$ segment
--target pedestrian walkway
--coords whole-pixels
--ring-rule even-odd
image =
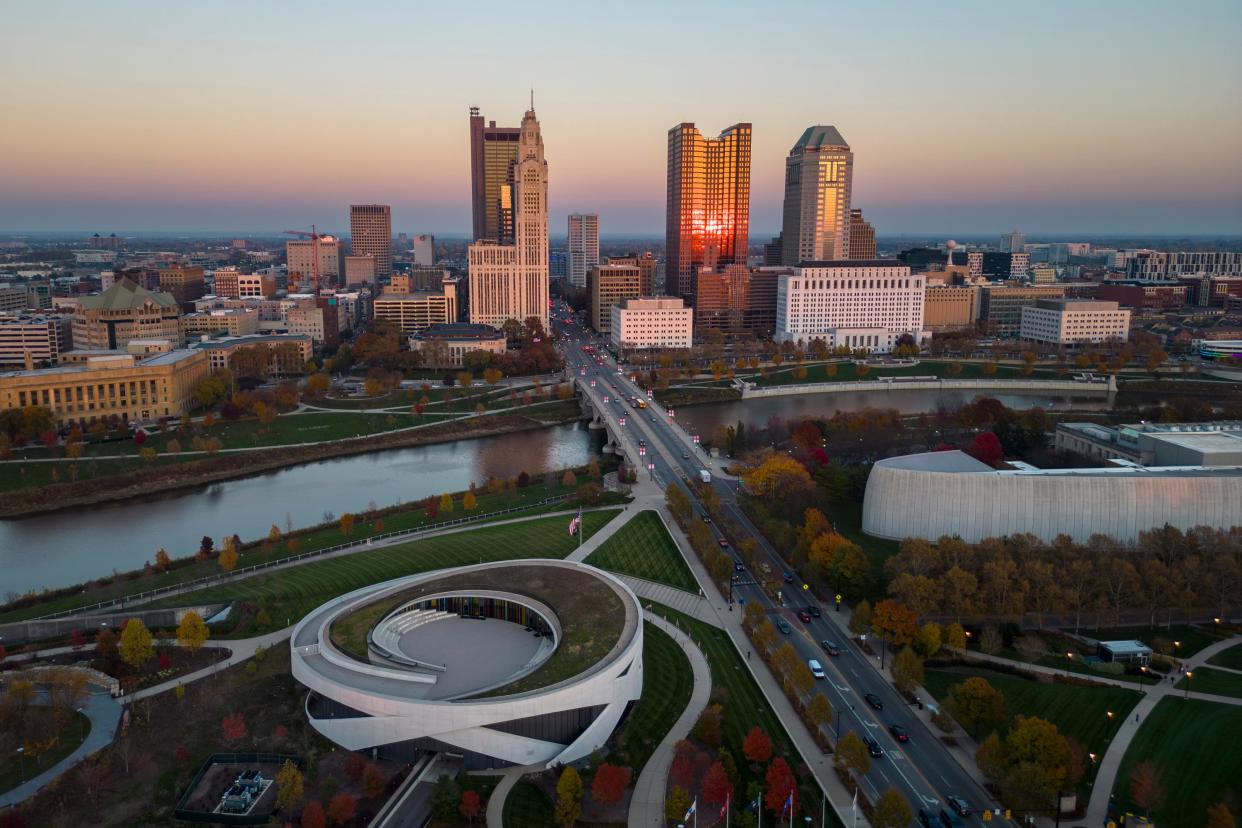
[[[47,770],[15,788],[0,794],[0,809],[15,805],[29,798],[61,775],[113,741],[122,711],[121,703],[105,692],[89,695],[81,708],[90,721],[91,728],[84,741],[75,751]]]
[[[269,649],[273,646],[285,640],[292,634],[292,626],[272,633],[252,638],[235,640],[219,640],[204,642],[204,647],[228,648],[231,652],[227,658],[199,670],[123,696],[121,702],[128,704],[172,690],[180,685],[190,683],[211,675],[253,657],[259,648]]]
[[[677,742],[686,737],[709,701],[712,687],[710,668],[702,652],[686,634],[669,622],[655,615],[648,615],[646,619],[675,640],[689,659],[694,678],[691,698],[679,718],[650,756],[634,785],[627,821],[629,828],[645,828],[665,825],[664,811],[667,782]],[[489,828],[494,828],[490,819],[491,805],[489,801]],[[495,828],[502,828],[498,823]]]
[[[679,611],[699,620],[717,627],[723,626],[716,612],[702,595],[689,592],[660,583],[628,575],[612,573],[623,582],[641,598],[660,603]],[[648,613],[646,617],[649,621],[652,616]]]
[[[508,795],[519,780],[528,773],[536,773],[545,769],[541,766],[516,766],[506,769],[497,785],[493,790],[488,798],[486,812],[486,822],[487,828],[503,828],[503,814],[505,801]]]
[[[582,562],[603,543],[610,538],[634,516],[639,512],[630,504],[624,507],[620,515],[598,530],[570,554],[564,560],[578,563]],[[576,511],[562,514],[578,515]]]

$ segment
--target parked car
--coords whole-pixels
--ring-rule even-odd
[[[819,679],[825,678],[825,674],[820,662],[814,659],[808,660],[808,666],[814,678]]]
[[[802,623],[810,623],[812,619],[811,615],[807,610],[803,609],[803,610],[798,611],[797,616]]]
[[[822,612],[819,606],[814,604],[807,607],[808,611],[813,617],[818,618],[822,617]]]
[[[909,735],[901,726],[894,724],[889,726],[889,731],[898,742],[904,743],[909,741]]]
[[[723,537],[718,539],[718,545],[722,548],[728,548],[729,544],[727,540]]]
[[[827,640],[821,641],[821,646],[828,655],[831,656],[836,657],[840,655],[840,649],[836,644]]]
[[[776,626],[781,633],[787,635],[791,634],[792,630],[791,626],[783,619],[776,619]]]
[[[884,751],[877,741],[869,737],[865,737],[864,741],[870,756],[878,758],[884,756]]]
[[[882,710],[884,706],[882,700],[876,695],[872,693],[866,693],[864,697],[867,703],[876,710]]]
[[[972,810],[967,802],[963,798],[956,796],[949,796],[945,798],[947,803],[958,815],[965,816],[970,814]]]

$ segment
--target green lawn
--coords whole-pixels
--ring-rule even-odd
[[[560,516],[501,526],[485,526],[477,529],[319,561],[170,598],[151,604],[152,608],[235,601],[266,607],[271,623],[263,625],[252,619],[232,633],[244,637],[271,632],[292,623],[329,599],[357,588],[409,574],[481,562],[530,558],[563,558],[577,547],[577,538],[567,535],[565,518]],[[583,514],[585,537],[589,537],[619,513],[616,509]]]
[[[555,824],[553,804],[533,782],[520,780],[512,788],[505,800],[502,819],[504,828],[545,828]]]
[[[1100,641],[1137,639],[1150,646],[1158,652],[1166,651],[1170,655],[1176,654],[1179,658],[1186,658],[1195,654],[1210,644],[1220,639],[1207,628],[1182,624],[1169,626],[1106,628],[1096,630],[1085,627],[1080,630],[1083,634]],[[1175,646],[1174,642],[1180,642],[1180,646]]]
[[[28,757],[23,761],[16,753],[7,753],[0,762],[0,793],[10,790],[21,784],[24,770],[24,778],[28,780],[47,770],[76,750],[91,729],[90,719],[82,713],[75,712],[72,718],[59,730],[56,744],[34,760]]]
[[[698,586],[691,571],[657,513],[652,510],[644,510],[619,530],[586,559],[587,563],[606,569],[662,583],[698,594]]]
[[[985,361],[953,363],[933,360],[922,360],[916,365],[887,368],[871,366],[862,377],[858,375],[857,366],[851,361],[834,361],[826,363],[807,362],[802,365],[808,373],[804,379],[794,378],[794,372],[798,366],[788,362],[777,368],[768,368],[769,377],[765,380],[758,372],[738,371],[738,377],[748,382],[752,382],[760,386],[770,386],[802,383],[835,382],[878,379],[886,377],[913,376],[932,376],[951,379],[1006,379],[1023,378],[1020,365],[999,364],[991,375],[984,370]],[[1032,379],[1045,379],[1060,378],[1056,371],[1046,363],[1031,374]],[[962,369],[958,374],[950,373],[949,364],[960,364]],[[827,365],[833,365],[837,368],[834,376],[828,376]],[[1071,374],[1080,371],[1071,367]]]
[[[1159,769],[1165,794],[1165,806],[1155,812],[1154,822],[1162,828],[1197,828],[1205,824],[1205,809],[1218,802],[1229,802],[1235,820],[1242,821],[1242,749],[1238,738],[1242,731],[1242,707],[1173,697],[1161,700],[1138,731],[1123,759],[1113,792],[1121,808],[1139,813],[1130,799],[1130,774],[1135,765],[1143,761],[1152,761]]]
[[[948,697],[949,687],[973,676],[981,676],[1004,694],[1009,715],[1035,716],[1054,723],[1062,734],[1083,744],[1087,751],[1102,756],[1112,736],[1113,722],[1118,722],[1130,712],[1142,696],[1137,691],[1108,685],[1100,685],[1089,687],[1068,684],[1046,683],[985,669],[969,667],[926,670],[924,685],[935,698],[942,701]],[[1110,710],[1117,714],[1111,721],[1106,713]]]
[[[1190,691],[1242,698],[1242,674],[1213,669],[1209,667],[1201,666],[1194,669],[1189,684]],[[1175,686],[1180,689],[1185,689],[1187,685],[1187,679],[1183,677]]]
[[[1208,663],[1223,667],[1242,670],[1242,643],[1228,648],[1220,652],[1208,659]]]
[[[633,768],[635,780],[653,751],[675,723],[689,702],[693,685],[693,671],[687,658],[678,645],[669,635],[650,623],[645,623],[644,630],[643,666],[644,671],[642,696],[630,711],[622,726],[613,734],[612,741],[619,755],[615,759],[610,755],[610,761],[620,762]]]

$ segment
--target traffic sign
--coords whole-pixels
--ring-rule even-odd
[[[675,418],[675,413],[673,409],[668,409],[668,416],[671,418]]]
[[[992,814],[991,810],[984,809],[981,814],[981,818],[983,822],[988,822],[992,821]]]
[[[809,584],[803,582],[802,589],[805,591],[809,590]]]

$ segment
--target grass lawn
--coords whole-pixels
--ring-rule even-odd
[[[1130,800],[1130,774],[1135,765],[1149,760],[1159,768],[1166,797],[1164,807],[1154,813],[1154,822],[1163,828],[1197,828],[1205,824],[1205,809],[1218,802],[1229,802],[1236,821],[1242,819],[1242,753],[1238,737],[1242,732],[1242,707],[1171,697],[1161,700],[1136,734],[1122,761],[1113,794],[1122,809],[1142,813]]]
[[[1207,663],[1234,669],[1242,669],[1242,644],[1238,644],[1220,652],[1210,658]]]
[[[587,563],[602,568],[662,583],[698,594],[698,586],[688,566],[657,513],[652,510],[644,510],[619,530],[586,559]]]
[[[503,828],[545,828],[555,824],[553,804],[533,782],[520,780],[514,786],[506,797],[503,812]]]
[[[222,602],[240,602],[266,607],[271,623],[259,624],[252,617],[229,634],[241,637],[257,635],[283,628],[331,598],[360,587],[414,573],[475,563],[523,558],[563,558],[575,549],[579,541],[565,532],[566,520],[559,516],[500,526],[491,526],[308,563],[296,567],[165,599],[152,604],[151,608]],[[618,514],[616,509],[583,514],[584,530],[587,538]]]
[[[1200,666],[1194,669],[1189,685],[1190,691],[1235,697],[1242,697],[1242,675],[1221,670],[1216,670],[1209,667]],[[1184,677],[1175,685],[1179,689],[1185,689],[1188,681]]]
[[[0,793],[10,790],[21,784],[23,777],[28,780],[49,769],[73,752],[90,732],[91,726],[89,718],[84,714],[75,712],[70,720],[58,731],[56,744],[39,756],[36,761],[28,757],[23,760],[16,753],[7,753],[0,763]]]
[[[1087,687],[1069,684],[1047,683],[980,668],[956,667],[926,670],[924,685],[935,698],[942,701],[948,697],[950,686],[959,683],[972,676],[981,676],[1004,694],[1009,715],[1035,716],[1054,723],[1062,734],[1083,744],[1087,751],[1102,756],[1111,738],[1114,721],[1121,721],[1142,698],[1138,691],[1107,685]],[[1118,715],[1111,722],[1106,713],[1110,710]]]
[[[653,751],[674,724],[689,702],[693,685],[693,671],[687,658],[678,645],[669,635],[650,623],[645,623],[644,629],[643,667],[644,673],[642,696],[630,711],[622,726],[613,734],[612,741],[619,755],[609,760],[633,767],[635,781]]]
[[[1081,630],[1082,634],[1101,641],[1138,639],[1159,652],[1166,652],[1172,656],[1175,650],[1178,658],[1187,658],[1220,639],[1210,630],[1201,626],[1178,625],[1158,625],[1154,627],[1132,627],[1093,629],[1084,626]],[[1175,647],[1173,642],[1180,642],[1180,647]]]

